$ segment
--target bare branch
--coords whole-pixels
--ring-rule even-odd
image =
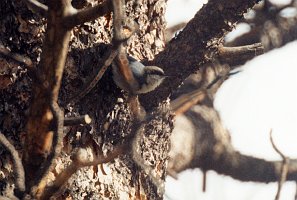
[[[195,16],[177,36],[168,43],[165,50],[157,55],[154,61],[148,63],[151,65],[161,66],[167,75],[171,76],[164,81],[161,86],[152,92],[144,95],[141,99],[141,103],[148,108],[151,108],[157,105],[168,97],[182,82],[186,78],[191,74],[197,71],[199,67],[213,59],[217,53],[219,45],[222,41],[225,34],[233,29],[236,22],[243,18],[243,14],[250,8],[254,6],[260,0],[234,0],[226,2],[224,1],[209,0],[198,12]]]
[[[61,13],[67,13],[71,11],[72,7],[70,1],[58,0],[48,1],[48,8],[47,29],[43,45],[40,63],[39,63],[37,76],[39,81],[34,82],[33,89],[33,98],[30,107],[30,111],[27,123],[27,134],[25,140],[24,156],[23,157],[26,174],[26,184],[29,190],[30,190],[38,196],[42,194],[45,183],[47,172],[51,170],[53,160],[59,152],[60,146],[59,146],[63,131],[63,115],[60,111],[57,102],[63,72],[68,49],[68,45],[70,37],[70,32],[63,26],[62,22],[64,17]]]
[[[182,95],[170,102],[171,110],[176,114],[174,115],[179,115],[183,114],[196,104],[204,100],[204,99],[207,95],[207,93],[213,89],[217,90],[217,89],[229,75],[229,73],[227,73],[231,70],[225,71],[225,74],[219,75],[217,75],[208,85],[207,83],[202,85],[199,89],[196,89],[188,93]]]
[[[90,124],[92,120],[89,115],[85,115],[76,117],[65,118],[64,121],[64,126],[72,126],[81,124],[85,125],[83,124]]]
[[[36,177],[34,181],[34,185],[32,186],[31,193],[38,197],[42,195],[46,186],[48,176],[49,172],[53,170],[54,165],[54,161],[60,153],[62,148],[63,132],[64,114],[62,110],[61,110],[56,102],[51,102],[51,110],[53,114],[54,119],[53,120],[53,127],[54,133],[52,145],[52,150],[46,161],[44,162],[36,174]]]
[[[32,63],[31,59],[27,57],[16,53],[12,53],[9,49],[5,48],[1,43],[0,46],[0,54],[1,54],[9,58],[14,60],[15,61],[25,65],[27,65],[25,66],[31,68],[33,63]]]
[[[239,180],[244,181],[262,182],[266,183],[271,182],[278,182],[282,172],[283,161],[270,161],[242,154],[234,149],[231,143],[229,133],[222,125],[218,113],[213,108],[203,105],[205,106],[196,106],[186,113],[185,115],[190,121],[197,131],[194,133],[197,140],[193,142],[194,153],[193,154],[184,165],[178,165],[177,162],[184,162],[181,160],[175,160],[173,156],[169,162],[170,169],[178,173],[186,169],[193,168],[200,168],[203,170],[215,170],[217,173],[227,175]],[[295,181],[297,178],[297,160],[291,160],[287,168],[287,181],[291,180]],[[175,130],[172,134],[177,134],[179,130]],[[256,170],[250,170],[252,169],[258,169]]]
[[[105,72],[111,64],[116,56],[117,54],[117,47],[119,46],[113,46],[110,51],[107,52],[103,58],[103,64],[102,66],[96,75],[91,79],[90,83],[87,83],[84,88],[72,97],[70,99],[68,102],[71,103],[76,103],[91,91],[96,85],[100,79],[101,79]]]
[[[289,158],[287,157],[279,150],[274,142],[272,135],[272,128],[270,131],[270,140],[274,150],[282,157],[283,161],[282,168],[281,166],[281,171],[278,183],[278,188],[277,193],[275,197],[275,200],[279,200],[280,196],[281,189],[283,184],[286,180],[288,172]]]
[[[221,64],[222,63],[226,63],[230,65],[231,66],[241,65],[253,58],[264,53],[264,48],[261,43],[255,43],[255,44],[243,46],[235,47],[220,47],[218,50],[218,58]]]
[[[203,173],[203,180],[202,191],[205,192],[206,192],[206,188],[207,176],[207,170],[204,170]]]
[[[180,115],[184,113],[189,110],[192,106],[203,100],[205,96],[205,90],[201,89],[197,89],[189,93],[181,95],[181,96],[174,100],[170,102],[171,109],[176,115]]]
[[[112,11],[111,6],[110,0],[104,0],[106,1],[93,7],[87,8],[82,10],[78,10],[73,14],[66,17],[63,22],[66,28],[67,27],[69,29],[73,28],[74,26],[82,24],[86,22],[94,20],[101,16],[103,16],[111,12]]]
[[[18,153],[15,148],[1,132],[0,134],[0,144],[10,153],[12,158],[14,171],[15,177],[15,185],[16,187],[15,192],[18,197],[22,197],[26,189],[25,184],[25,175],[23,165]]]
[[[62,190],[63,187],[67,182],[72,175],[76,172],[83,167],[93,166],[113,161],[114,159],[125,152],[128,148],[130,141],[128,140],[126,143],[115,146],[115,147],[112,152],[108,153],[107,157],[102,154],[96,156],[90,149],[84,149],[80,148],[75,154],[72,159],[73,161],[71,164],[58,175],[52,185],[47,188],[42,198],[47,199]]]
[[[134,77],[130,67],[129,66],[129,62],[127,56],[126,49],[124,46],[123,42],[127,41],[134,32],[135,30],[135,26],[130,22],[132,21],[127,20],[125,14],[125,1],[121,0],[120,1],[116,0],[113,0],[112,3],[114,12],[113,21],[114,19],[113,39],[113,43],[116,44],[120,43],[119,47],[118,48],[118,53],[115,59],[115,64],[119,73],[121,74],[123,79],[126,84],[130,94],[133,94],[133,91],[135,91],[139,88],[135,88],[139,85],[138,84]],[[126,25],[127,29],[124,29]]]
[[[30,11],[31,9],[34,13],[39,14],[44,17],[47,15],[48,7],[45,5],[41,3],[36,0],[25,0],[25,2],[30,9]]]

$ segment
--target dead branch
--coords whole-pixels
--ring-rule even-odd
[[[92,120],[89,115],[82,115],[84,116],[73,117],[65,118],[64,121],[64,126],[72,126],[81,124],[85,125],[86,124],[90,124]]]
[[[264,159],[257,158],[250,156],[244,155],[234,149],[229,138],[230,138],[229,132],[223,127],[218,114],[213,107],[205,106],[195,106],[185,114],[188,119],[194,128],[191,134],[195,134],[194,138],[197,138],[193,143],[193,154],[188,153],[190,157],[183,165],[178,165],[177,162],[183,162],[181,159],[177,160],[173,156],[169,162],[169,169],[178,173],[189,168],[200,168],[203,170],[215,170],[217,173],[227,175],[241,181],[248,181],[268,183],[269,182],[277,182],[281,176],[282,172],[283,161],[268,161]],[[287,173],[287,181],[291,180],[295,181],[297,178],[297,160],[293,160],[288,164]],[[173,135],[178,133],[178,131],[174,129]],[[256,170],[250,170],[252,169],[258,169]]]
[[[118,48],[118,53],[115,59],[115,63],[118,70],[122,75],[122,76],[128,87],[130,95],[131,94],[133,94],[133,91],[136,91],[135,87],[138,85],[133,75],[129,66],[129,62],[127,56],[126,49],[124,46],[123,42],[127,41],[134,32],[135,30],[135,26],[129,24],[130,21],[126,19],[125,12],[125,3],[123,0],[117,1],[118,0],[114,0],[112,1],[114,13],[113,21],[114,19],[113,42],[115,44],[121,43],[120,44]],[[125,26],[129,28],[125,32]]]
[[[280,196],[281,189],[283,184],[286,180],[288,172],[289,158],[284,155],[277,147],[273,139],[272,134],[272,128],[270,131],[270,140],[274,150],[282,157],[283,161],[282,165],[279,179],[278,184],[278,188],[277,193],[275,197],[275,200],[279,200]]]
[[[204,100],[205,97],[209,95],[206,95],[214,89],[216,92],[217,90],[226,79],[228,78],[229,74],[228,72],[231,71],[228,69],[224,71],[224,74],[218,75],[217,74],[209,84],[206,80],[205,82],[200,88],[184,94],[175,99],[170,103],[171,109],[175,114],[177,116],[183,114],[187,111],[193,106]],[[204,75],[205,77],[208,75]]]
[[[68,102],[71,103],[76,103],[80,100],[92,90],[103,76],[105,72],[112,63],[118,52],[117,51],[118,45],[114,45],[105,55],[103,58],[103,62],[102,66],[96,75],[91,79],[90,83],[87,83],[82,90],[78,93],[74,95],[70,99]]]
[[[71,13],[74,13],[66,17],[65,18],[63,23],[68,29],[72,29],[74,26],[82,24],[86,22],[94,20],[99,17],[102,16],[103,16],[111,12],[112,11],[111,4],[110,0],[105,0],[104,2],[97,5],[93,7],[88,8],[81,10],[76,10],[76,9]]]
[[[33,86],[33,99],[30,107],[30,111],[27,126],[27,132],[23,159],[25,164],[26,178],[26,184],[29,190],[35,185],[39,185],[38,180],[43,182],[44,176],[51,167],[51,163],[56,154],[56,147],[52,145],[58,141],[61,134],[63,126],[63,120],[55,106],[57,101],[68,48],[69,38],[70,40],[70,32],[64,27],[62,22],[65,14],[69,13],[72,8],[70,1],[57,0],[48,2],[47,29],[43,45],[43,48],[39,65],[36,75],[38,79]],[[39,168],[45,163],[49,163],[49,165],[45,164],[45,168],[41,169]],[[36,173],[41,171],[40,176],[41,177],[36,177]],[[54,128],[51,127],[52,124],[56,124]],[[37,188],[42,193],[42,188]]]
[[[241,65],[255,57],[264,53],[264,48],[261,43],[256,43],[254,44],[249,45],[234,47],[220,47],[218,50],[218,58],[221,64],[222,63],[226,63],[230,65],[230,66],[234,66]]]
[[[25,177],[24,168],[21,160],[16,149],[15,148],[1,132],[0,134],[0,143],[10,154],[12,158],[14,171],[13,169],[13,171],[15,176],[15,195],[19,197],[20,199],[23,196],[26,189],[25,182]]]
[[[30,58],[16,53],[12,53],[8,48],[5,48],[1,43],[0,45],[0,54],[17,62],[25,65],[26,67],[31,68],[33,63],[32,62]]]
[[[202,191],[205,192],[206,192],[206,188],[207,178],[207,172],[205,169],[203,172],[203,180]]]
[[[24,0],[27,5],[29,8],[29,9],[33,11],[34,13],[39,14],[44,17],[47,15],[48,7],[45,5],[41,3],[36,0]]]
[[[83,167],[93,166],[113,161],[115,158],[124,153],[129,149],[127,145],[130,144],[129,138],[126,143],[115,146],[112,152],[108,153],[108,155],[104,156],[103,154],[97,155],[94,154],[91,149],[81,149],[83,148],[78,149],[76,153],[72,156],[72,163],[61,172],[56,178],[52,185],[48,187],[42,197],[42,199],[49,199],[49,197],[57,195],[57,193],[63,189],[63,187],[67,182],[72,175],[76,172]]]
[[[192,106],[203,100],[205,96],[205,89],[198,89],[189,93],[182,95],[176,99],[171,102],[171,109],[176,115],[180,115],[184,113],[189,110]]]

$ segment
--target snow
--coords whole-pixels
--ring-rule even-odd
[[[196,13],[203,5],[203,4],[207,3],[207,0],[169,0],[167,4],[165,17],[167,22],[167,27],[170,27],[176,25],[180,23],[189,21],[192,17],[193,18]]]

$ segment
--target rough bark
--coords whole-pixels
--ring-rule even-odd
[[[111,74],[108,70],[98,85],[88,95],[75,105],[68,105],[65,109],[66,116],[74,116],[87,113],[93,118],[92,124],[86,127],[76,126],[63,129],[66,136],[64,140],[64,151],[68,153],[56,160],[56,165],[52,179],[66,167],[72,150],[76,147],[80,146],[84,147],[89,146],[94,147],[95,150],[104,154],[113,149],[113,145],[121,142],[125,136],[129,135],[131,120],[130,112],[126,102],[126,95],[115,86],[111,78]],[[66,188],[66,192],[62,196],[69,195],[76,199],[86,197],[91,199],[106,198],[141,198],[156,199],[161,197],[147,175],[133,161],[130,155],[124,155],[107,165],[84,168],[73,175]],[[92,22],[87,22],[82,25],[75,27],[71,33],[70,50],[66,63],[66,69],[63,79],[62,88],[59,102],[65,105],[68,98],[83,87],[99,68],[98,64],[109,47],[111,36],[112,18],[108,15]],[[31,79],[24,66],[18,68],[18,63],[8,58],[1,58],[6,66],[2,68],[5,80],[7,75],[12,77],[16,70],[17,74],[14,81],[5,85],[1,91],[1,130],[9,137],[15,137],[15,146],[20,147],[19,139],[23,142],[28,130],[25,126],[27,116],[22,111],[28,108],[30,102],[42,101],[49,102],[46,94],[40,99],[36,90],[31,91],[32,84]],[[5,47],[9,47],[13,51],[25,56],[29,56],[35,65],[39,62],[40,48],[43,38],[45,20],[34,14],[21,1],[9,2],[1,2],[1,18],[2,22],[1,41]],[[129,17],[141,24],[139,32],[130,39],[128,45],[128,53],[137,58],[151,58],[163,48],[163,35],[162,31],[165,27],[164,15],[165,1],[144,1],[139,4],[133,1],[127,1],[127,11]],[[155,118],[146,126],[146,134],[140,142],[141,154],[147,164],[156,169],[157,176],[164,180],[168,148],[168,138],[172,124],[170,115],[166,114]],[[13,181],[13,176],[6,172],[6,177],[2,181],[4,187]],[[34,163],[36,167],[41,164],[29,159],[32,152],[37,157],[41,156],[35,151],[28,151],[27,160]],[[42,118],[37,116],[36,120],[31,119],[33,123],[44,124],[46,128],[51,124],[38,121]],[[4,164],[9,157],[2,151],[1,159]],[[36,168],[26,164],[32,175]],[[42,110],[35,110],[38,116],[43,116]],[[48,72],[52,76],[51,69],[46,70],[38,68],[38,70]],[[32,139],[36,144],[35,148],[42,144]],[[63,58],[54,61],[64,63]],[[61,41],[53,43],[61,46]],[[44,131],[36,131],[37,136]],[[50,54],[44,54],[50,56],[44,59],[51,59]],[[94,3],[89,1],[85,6]],[[50,30],[52,26],[48,26],[46,30]],[[46,90],[38,90],[43,94]],[[157,144],[153,141],[163,141]],[[40,107],[47,110],[45,105]],[[41,82],[48,81],[42,78]],[[41,39],[37,41],[34,36]],[[35,100],[31,98],[34,93]],[[35,32],[29,31],[35,28]],[[31,43],[27,45],[29,38]],[[21,154],[22,149],[18,148]]]
[[[155,116],[145,126],[145,131],[140,141],[140,154],[145,164],[153,169],[155,175],[163,181],[166,173],[169,145],[169,137],[173,126],[167,99],[182,82],[187,77],[201,67],[205,68],[204,64],[212,59],[217,53],[220,44],[225,34],[233,28],[236,22],[242,19],[244,13],[258,1],[244,1],[234,0],[226,2],[212,0],[199,11],[194,18],[178,36],[170,42],[163,52],[164,44],[164,38],[163,31],[165,27],[164,15],[165,9],[165,1],[148,0],[141,2],[127,1],[127,15],[139,24],[139,31],[131,37],[127,45],[127,52],[137,58],[141,59],[145,58],[151,60],[157,54],[156,58],[151,62],[163,68],[168,75],[174,75],[169,78],[156,91],[141,97],[141,104],[146,108],[148,116]],[[52,181],[70,162],[70,154],[78,147],[90,147],[99,155],[105,155],[130,134],[132,120],[130,110],[127,103],[127,95],[119,90],[112,81],[109,69],[93,90],[76,104],[67,104],[68,98],[88,82],[101,66],[99,64],[110,47],[112,20],[110,14],[96,20],[77,26],[72,30],[68,56],[59,99],[60,105],[65,105],[64,109],[66,118],[88,113],[93,120],[91,124],[84,127],[78,125],[64,128],[64,153],[55,161],[56,165],[51,176]],[[130,154],[124,154],[112,162],[92,167],[87,167],[80,170],[72,176],[64,190],[58,195],[62,198],[71,197],[75,199],[87,198],[92,199],[134,199],[162,199],[151,179],[140,166],[135,163]],[[0,14],[2,27],[0,34],[2,43],[13,51],[30,57],[35,65],[39,62],[39,56],[45,28],[45,20],[34,14],[20,1],[2,1]],[[36,89],[31,91],[32,81],[25,68],[18,68],[17,64],[9,65],[15,61],[3,59],[2,62],[10,62],[5,64],[3,81],[7,82],[7,76],[14,77],[12,73],[17,73],[15,81],[7,84],[2,88],[0,109],[1,119],[1,129],[7,136],[15,141],[15,146],[20,146],[19,140],[24,141],[22,136],[28,134],[27,130],[24,125],[27,117],[22,110],[28,108],[30,102],[40,101],[32,98],[32,94],[37,95]],[[90,1],[75,1],[77,8],[82,8],[96,3]],[[3,185],[12,182],[12,177],[7,173]],[[1,155],[1,162],[6,163],[8,158]],[[48,106],[41,106],[46,114]],[[56,62],[64,62],[65,55],[61,54],[64,58]],[[39,122],[42,118],[37,118],[33,123]],[[42,99],[46,100],[46,96],[42,94]],[[199,72],[199,76],[203,77],[203,73]],[[48,119],[46,127],[51,123]],[[29,161],[28,154],[25,158]],[[55,101],[58,96],[54,95]],[[48,31],[52,27],[48,26]],[[49,68],[48,73],[52,73]],[[43,132],[48,131],[44,128]]]

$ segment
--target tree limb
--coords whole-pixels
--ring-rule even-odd
[[[103,16],[111,12],[112,11],[111,4],[110,0],[109,0],[104,1],[104,2],[93,7],[88,8],[81,10],[74,10],[71,15],[67,16],[64,20],[64,25],[69,29],[73,28],[74,26],[82,24],[86,22],[94,20],[99,17],[102,16]]]
[[[279,149],[274,142],[272,135],[272,130],[271,128],[270,135],[270,140],[274,150],[282,157],[283,161],[281,169],[280,176],[278,182],[278,188],[277,193],[275,197],[275,200],[279,200],[280,196],[281,189],[283,184],[286,180],[288,171],[289,159],[289,158],[282,153]]]
[[[72,8],[69,0],[66,1],[62,0],[55,0],[51,1],[48,1],[48,8],[47,30],[45,36],[41,57],[37,73],[37,79],[33,85],[33,98],[31,103],[29,116],[27,124],[27,134],[25,140],[24,156],[23,158],[25,165],[27,189],[31,189],[32,186],[36,184],[33,180],[36,180],[36,172],[38,172],[42,163],[46,162],[47,157],[51,154],[53,141],[57,135],[51,126],[51,125],[55,120],[58,126],[60,120],[56,121],[55,112],[52,108],[52,104],[56,104],[58,97],[63,72],[67,53],[68,53],[68,45],[70,37],[70,31],[64,27],[62,23],[63,19]]]
[[[22,64],[26,65],[26,67],[31,68],[33,63],[32,63],[31,59],[27,57],[16,53],[12,53],[9,49],[5,48],[0,42],[0,54],[14,60],[15,61]]]
[[[244,155],[234,149],[229,138],[229,132],[224,128],[216,111],[211,107],[205,106],[194,106],[186,115],[194,127],[196,140],[194,142],[194,152],[189,161],[182,166],[177,165],[177,160],[172,157],[169,163],[169,169],[175,172],[179,172],[191,168],[200,168],[203,170],[213,170],[220,174],[227,175],[235,179],[242,181],[265,182],[263,183],[273,182],[277,182],[281,176],[281,169],[283,165],[283,161],[269,161],[251,156]],[[288,171],[287,180],[297,180],[297,160],[292,160],[288,165]],[[175,134],[176,130],[172,133]]]
[[[219,47],[218,50],[218,58],[220,63],[226,63],[230,65],[230,66],[234,66],[241,65],[255,57],[264,53],[264,48],[261,43],[257,43],[249,45],[234,47]]]
[[[47,188],[46,188],[45,192],[42,197],[42,199],[48,199],[56,193],[60,191],[67,182],[72,175],[80,169],[84,167],[93,166],[113,161],[115,158],[122,154],[128,149],[127,144],[131,142],[129,140],[128,143],[122,144],[115,146],[112,152],[108,153],[108,155],[104,156],[103,154],[97,155],[87,149],[82,149],[82,148],[77,151],[72,158],[73,162],[60,173],[56,178],[52,185]]]
[[[18,197],[22,198],[26,188],[25,183],[25,177],[24,168],[21,160],[15,148],[1,132],[0,134],[0,143],[10,154],[12,158],[14,171],[15,177],[15,192]]]
[[[80,116],[74,117],[65,118],[64,121],[64,126],[72,126],[82,124],[90,124],[92,120],[89,115],[84,115]]]
[[[25,2],[27,5],[34,13],[39,14],[44,17],[46,16],[48,9],[49,8],[45,5],[41,3],[36,0],[25,0]]]
[[[146,107],[151,108],[167,98],[182,82],[188,76],[196,71],[201,66],[212,59],[217,53],[220,44],[225,34],[233,29],[236,22],[243,18],[243,14],[249,9],[255,5],[260,0],[246,0],[242,1],[238,0],[234,0],[226,2],[222,1],[211,0],[206,4],[204,5],[178,36],[171,40],[164,51],[158,54],[150,65],[154,65],[162,67],[166,74],[173,77],[168,77],[161,86],[154,91],[146,95],[144,95],[140,103]]]

